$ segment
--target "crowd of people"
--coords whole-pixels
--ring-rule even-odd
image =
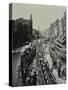
[[[21,78],[22,80],[22,85],[25,86],[36,85],[37,81],[37,75],[35,70],[31,71],[29,68],[31,64],[32,63],[34,58],[36,54],[36,50],[35,46],[31,46],[33,47],[30,47],[23,52],[25,53],[21,56],[21,60],[20,65],[18,69],[18,78]],[[32,75],[30,74],[33,73]],[[18,82],[17,81],[17,83],[18,83]]]
[[[38,56],[39,54],[40,52],[39,51],[37,52],[36,48],[37,49],[36,45],[32,45],[31,43],[31,46],[25,50],[23,55],[21,56],[21,60],[20,65],[18,69],[18,78],[21,78],[22,80],[22,85],[24,86],[28,86],[37,85],[38,81],[37,83],[39,75],[38,74],[36,70],[31,68],[30,70],[30,65],[31,65],[35,57],[37,57],[39,58],[38,59],[37,62],[39,60],[40,64],[41,68],[39,69],[41,69],[45,84],[57,84],[56,78],[54,76],[51,69],[49,68],[49,64],[47,60],[46,59],[46,63],[44,60],[40,60],[41,59],[39,55],[39,57]],[[60,77],[60,69],[59,67],[58,73],[59,71],[58,75],[59,74]],[[44,59],[43,56],[42,54],[42,58]],[[38,55],[36,54],[38,53]]]

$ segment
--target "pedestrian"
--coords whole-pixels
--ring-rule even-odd
[[[59,78],[60,78],[61,68],[61,62],[59,62],[58,73]]]
[[[31,75],[29,73],[28,76],[26,80],[27,86],[31,86],[32,84],[31,79],[32,81]]]
[[[37,83],[37,75],[35,70],[34,73],[32,77],[32,85],[36,85]]]

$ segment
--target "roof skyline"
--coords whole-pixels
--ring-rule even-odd
[[[60,19],[63,15],[64,12],[66,8],[65,6],[56,6],[52,5],[54,6],[50,5],[41,5],[37,4],[39,5],[35,4],[22,4],[18,3],[20,4],[16,3],[13,3],[12,6],[12,19],[16,19],[20,18],[29,19],[31,14],[32,14],[33,28],[38,29],[39,26],[39,30],[42,31],[43,31],[48,28],[50,24],[54,22],[56,19]]]

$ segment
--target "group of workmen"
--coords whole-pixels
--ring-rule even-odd
[[[20,68],[19,70],[18,68],[18,78],[21,78],[22,80],[22,85],[25,86],[37,85],[37,78],[38,74],[36,70],[30,70],[30,66],[32,63],[36,55],[36,46],[34,46],[36,45],[32,46],[26,49],[21,57]],[[55,84],[56,83],[54,79],[54,75],[53,77],[51,71],[50,73],[51,70],[49,68],[48,62],[44,62],[46,63],[42,62],[45,60],[40,61],[39,59],[41,67],[41,68],[46,85],[47,84],[51,84],[51,83]],[[47,74],[45,77],[45,72],[47,72]],[[47,77],[46,78],[46,76],[47,76]],[[49,80],[49,78],[50,78],[50,79]]]
[[[37,83],[37,75],[36,71],[29,71],[29,69],[27,67],[22,74],[22,82],[24,86],[29,86],[38,84]],[[24,73],[24,74],[23,75],[23,73]],[[32,73],[34,74],[31,74]]]
[[[22,80],[22,84],[23,86],[27,86],[36,85],[37,83],[37,74],[35,70],[33,70],[31,71],[29,67],[30,67],[31,63],[32,63],[34,58],[36,54],[36,47],[34,46],[32,47],[30,47],[24,51],[23,55],[21,57],[20,67],[18,69],[18,78],[21,78]],[[32,72],[32,76],[31,74]]]

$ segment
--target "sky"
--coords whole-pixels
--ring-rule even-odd
[[[17,19],[21,17],[22,19],[22,17],[26,19],[29,19],[31,14],[32,14],[33,26],[33,28],[38,29],[38,27],[41,32],[47,29],[48,27],[49,29],[50,24],[54,22],[57,18],[60,19],[62,18],[60,17],[62,17],[66,7],[64,6],[56,6],[52,5],[54,6],[50,5],[45,5],[33,4],[29,4],[17,3],[13,3],[12,6],[12,19]]]

